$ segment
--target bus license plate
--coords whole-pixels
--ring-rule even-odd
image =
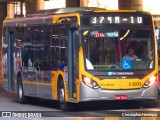
[[[126,95],[115,95],[114,99],[117,100],[127,100],[128,98],[128,96]]]

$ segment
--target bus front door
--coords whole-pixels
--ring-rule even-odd
[[[76,95],[73,95],[77,93],[76,90],[76,80],[78,73],[78,50],[77,41],[79,41],[79,37],[78,30],[77,28],[70,28],[69,31],[69,35],[68,50],[68,82],[69,98],[72,99],[76,99]]]

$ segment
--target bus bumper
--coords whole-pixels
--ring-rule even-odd
[[[154,100],[158,99],[158,83],[157,83],[152,86],[148,88],[143,88],[131,90],[105,90],[100,88],[98,89],[93,89],[89,87],[82,83],[81,84],[80,101],[81,102],[85,101],[89,101],[106,100],[115,100],[115,96],[118,95],[124,95],[128,97],[127,100]]]

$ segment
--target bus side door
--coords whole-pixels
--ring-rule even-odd
[[[76,90],[76,81],[78,74],[78,50],[79,36],[79,32],[77,28],[70,28],[69,30],[69,34],[68,49],[68,86],[69,94],[69,98],[77,98],[74,95],[74,93],[78,92]]]

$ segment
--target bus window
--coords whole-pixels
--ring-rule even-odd
[[[116,39],[117,33],[115,32],[108,32],[109,35],[114,34],[115,34],[115,37],[111,38],[113,37],[106,37],[108,36],[104,33],[100,31],[88,31],[88,33],[89,34],[85,34],[86,33],[86,30],[84,33],[85,35],[85,41],[84,46],[85,44],[85,49],[87,50],[86,55],[87,55],[87,59],[93,64],[94,68],[99,69],[104,67],[104,69],[110,67],[107,64],[116,62],[117,60],[117,56],[115,50],[116,52],[116,45],[117,37]]]
[[[22,43],[23,47],[22,52],[22,61],[23,61],[22,65],[26,67],[34,65],[33,64],[34,58],[33,43],[34,37],[34,33],[32,32],[33,30],[33,28],[29,27],[27,29],[26,27],[24,34],[25,32],[24,37],[24,42]],[[30,64],[27,63],[31,62],[30,63]]]
[[[152,53],[153,49],[154,48],[149,45],[152,44],[153,44],[151,40],[150,30],[136,30],[132,29],[128,30],[121,29],[117,30],[112,29],[110,30],[105,30],[105,29],[102,31],[97,28],[97,30],[88,30],[88,32],[84,31],[84,47],[86,58],[93,64],[94,68],[94,70],[97,69],[104,69],[109,70],[114,68],[115,70],[118,69],[122,68],[122,63],[121,61],[126,54],[127,54],[128,48],[132,47],[134,51],[134,54],[139,57],[138,58],[137,61],[145,61],[144,63],[149,64],[153,57]],[[132,67],[135,69],[145,69],[145,67],[150,68],[147,65],[145,66],[141,65],[141,67],[137,68]],[[144,56],[144,52],[142,56],[141,49],[143,48],[146,53],[145,54],[145,59]],[[137,65],[135,66],[140,66],[140,62],[137,62]],[[145,34],[145,35],[142,34],[146,33]]]
[[[62,26],[53,25],[51,28],[50,41],[50,66],[51,66],[57,69],[59,68],[62,69],[65,67],[63,66],[67,66],[67,37],[68,33],[67,29],[63,29],[65,28],[63,24]],[[57,34],[59,30],[60,31],[62,31],[58,33],[60,34]]]

